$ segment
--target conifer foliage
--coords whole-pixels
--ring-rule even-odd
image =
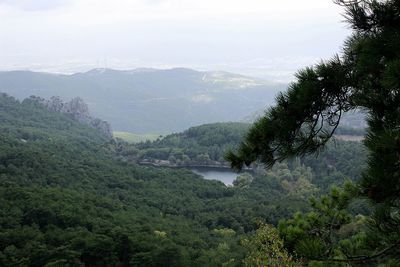
[[[239,169],[258,160],[270,166],[289,157],[318,152],[332,136],[340,122],[340,118],[344,112],[356,109],[361,109],[368,114],[368,126],[365,143],[370,154],[367,167],[359,184],[359,194],[369,199],[375,207],[371,220],[375,234],[380,236],[375,255],[392,254],[399,255],[400,243],[400,103],[400,0],[362,0],[355,1],[337,0],[336,3],[344,7],[346,20],[353,32],[344,44],[342,53],[329,60],[299,71],[296,76],[297,80],[289,86],[287,92],[278,95],[275,106],[267,110],[264,116],[253,125],[237,151],[228,153],[227,157],[233,168]]]

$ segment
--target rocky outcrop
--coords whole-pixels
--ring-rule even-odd
[[[64,102],[60,97],[54,96],[47,100],[43,98],[32,96],[29,99],[41,104],[45,107],[50,111],[64,113],[70,116],[76,121],[89,126],[98,130],[103,133],[106,137],[112,138],[112,132],[111,127],[109,123],[100,119],[90,116],[89,109],[86,103],[79,97],[73,98],[68,102]]]

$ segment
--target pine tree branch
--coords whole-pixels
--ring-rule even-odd
[[[333,262],[356,262],[360,263],[370,261],[377,258],[384,256],[397,247],[400,247],[400,240],[386,248],[372,255],[362,255],[350,256],[346,255],[347,259],[332,259],[334,258],[328,259],[319,258],[309,259],[312,260],[318,261]]]

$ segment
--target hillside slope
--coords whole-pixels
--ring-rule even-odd
[[[349,175],[356,179],[363,161],[362,149],[358,143],[349,142],[340,149],[334,148],[324,154],[321,161],[302,162],[298,160],[279,164],[269,171],[238,183],[233,187],[227,187],[221,182],[206,180],[190,171],[177,169],[146,167],[128,163],[126,155],[131,152],[140,151],[137,147],[110,139],[97,130],[79,123],[67,114],[51,112],[32,98],[20,102],[1,93],[0,98],[0,266],[216,266],[241,266],[246,249],[239,242],[257,228],[259,220],[275,224],[282,218],[287,218],[295,212],[307,209],[307,198],[324,190],[332,183],[340,183]],[[167,138],[163,147],[172,150],[185,148],[186,144],[197,143],[201,149],[240,140],[240,128],[246,129],[246,125],[228,123],[200,126]]]
[[[180,133],[171,134],[151,142],[150,141],[128,145],[126,149],[120,152],[125,158],[142,163],[147,164],[188,167],[192,166],[229,167],[229,163],[225,161],[224,157],[229,149],[233,149],[239,145],[251,124],[235,122],[230,123],[215,123],[192,127],[187,130]],[[364,146],[361,142],[349,141],[343,141],[341,136],[335,136],[333,141],[329,142],[325,149],[321,150],[318,157],[312,156],[308,156],[283,162],[284,166],[286,164],[289,171],[293,171],[299,164],[309,169],[314,178],[312,183],[316,185],[319,189],[326,190],[334,183],[339,184],[346,179],[356,180],[360,178],[361,171],[365,165],[367,153]],[[256,164],[252,166],[259,172],[264,172],[264,166]]]
[[[6,95],[0,95],[0,266],[7,266],[219,266],[230,261],[230,266],[240,266],[244,251],[238,242],[246,233],[256,228],[256,218],[273,222],[281,216],[287,216],[304,206],[304,202],[289,198],[282,204],[280,200],[282,188],[271,179],[264,178],[255,180],[253,189],[257,194],[247,192],[251,189],[229,188],[220,182],[206,180],[190,171],[152,168],[139,166],[120,161],[115,153],[120,147],[96,130],[75,121],[66,114],[50,112],[41,105],[31,99],[20,102]],[[276,209],[278,201],[282,208]]]
[[[83,73],[78,73],[71,75],[63,75],[22,71],[0,72],[0,92],[4,92],[21,99],[34,95],[46,98],[59,95],[65,102],[77,96],[81,97],[89,106],[94,115],[111,123],[114,130],[138,133],[163,133],[180,131],[196,125],[207,123],[223,121],[237,121],[248,114],[263,108],[267,105],[273,103],[275,94],[286,86],[279,84],[274,84],[261,80],[240,75],[222,72],[201,72],[188,69],[172,69],[168,70],[140,69],[129,71],[120,71],[108,69],[96,69]]]
[[[206,252],[224,241],[219,237],[213,237],[206,226],[193,218],[202,214],[207,202],[226,197],[231,194],[225,186],[219,183],[207,181],[189,171],[159,170],[130,165],[116,160],[112,152],[112,143],[96,130],[78,123],[62,113],[49,112],[36,102],[29,100],[20,103],[9,96],[1,95],[0,100],[0,239],[0,266],[43,266],[47,264],[102,266],[118,263],[127,264],[132,261],[138,262],[143,266],[160,266],[160,262],[170,262],[171,266],[185,265],[185,261],[194,262],[202,253],[195,255],[190,252],[190,248],[201,245]]]

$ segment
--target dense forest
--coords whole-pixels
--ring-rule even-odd
[[[218,123],[208,124],[190,128],[184,132],[171,134],[153,141],[149,141],[131,144],[118,140],[119,146],[118,153],[126,159],[143,164],[149,164],[161,166],[179,167],[198,166],[223,167],[229,167],[229,163],[224,159],[228,150],[237,148],[250,127],[249,123],[229,122],[227,123]],[[365,151],[360,142],[343,142],[341,136],[352,136],[362,138],[365,129],[359,128],[340,127],[337,132],[339,136],[322,152],[319,158],[313,157],[306,157],[299,159],[301,163],[312,168],[317,177],[325,180],[332,173],[334,173],[337,164],[344,175],[353,179],[357,179],[359,174],[359,166],[362,165],[365,159]],[[264,166],[257,164],[253,164],[252,170],[264,171]],[[348,158],[357,161],[356,165],[349,164]],[[358,169],[355,171],[349,171],[354,168]]]
[[[261,221],[277,225],[281,219],[289,218],[297,211],[309,212],[308,198],[326,193],[332,183],[340,184],[346,179],[356,179],[360,174],[366,154],[361,143],[339,141],[326,149],[318,160],[311,157],[282,162],[266,172],[240,174],[232,187],[227,187],[222,182],[206,180],[188,170],[141,166],[129,160],[129,151],[137,153],[147,152],[150,147],[161,143],[175,152],[184,149],[179,133],[151,143],[141,144],[137,146],[109,138],[94,129],[77,122],[67,114],[48,111],[43,105],[31,98],[21,102],[3,93],[0,97],[0,181],[1,185],[0,202],[0,266],[160,266],[242,266],[251,249],[245,241],[250,242]],[[202,126],[188,130],[183,134],[200,145],[193,150],[194,155],[217,148],[220,158],[225,147],[235,146],[247,126],[229,123]],[[354,214],[369,212],[363,203],[355,203]]]
[[[213,123],[190,128],[182,133],[171,134],[152,142],[142,142],[131,146],[137,148],[136,153],[137,161],[152,162],[159,160],[168,161],[170,165],[184,166],[193,165],[223,165],[227,166],[227,162],[224,158],[226,151],[233,148],[238,145],[249,128],[249,124],[243,123]]]

